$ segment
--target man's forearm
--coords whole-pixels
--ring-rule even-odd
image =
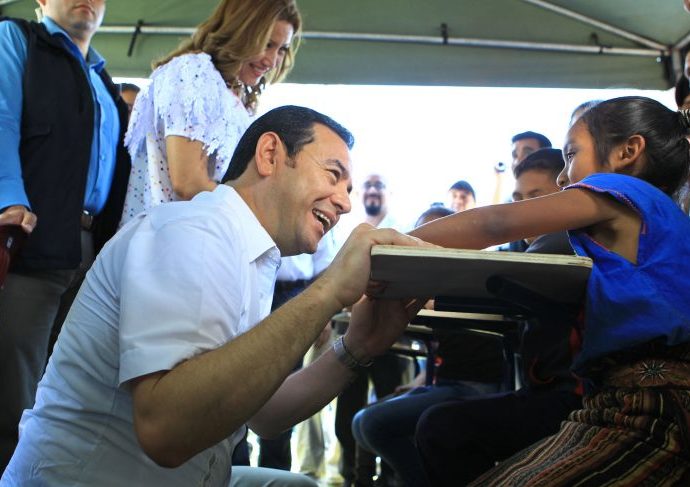
[[[224,439],[246,422],[268,401],[319,334],[325,322],[340,308],[326,288],[316,283],[308,289],[272,314],[251,330],[223,346],[182,363],[170,371],[152,375],[136,380],[134,390],[135,427],[143,448],[156,462],[168,466],[179,465],[201,451]]]
[[[272,397],[266,405],[259,410],[249,423],[250,428],[262,437],[273,437],[290,427],[306,419],[324,407],[350,383],[356,373],[339,361],[331,348],[310,365],[290,375]]]

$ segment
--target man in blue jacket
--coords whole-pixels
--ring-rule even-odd
[[[29,237],[12,263],[4,287],[0,292],[0,472],[4,469],[17,443],[17,425],[23,410],[32,406],[37,384],[46,363],[50,333],[56,318],[68,308],[85,273],[99,249],[115,232],[121,211],[130,165],[122,143],[126,124],[127,110],[104,67],[105,61],[89,44],[102,21],[105,9],[105,0],[38,0],[43,17],[40,23],[4,18],[0,23],[0,135],[0,225],[20,225]]]

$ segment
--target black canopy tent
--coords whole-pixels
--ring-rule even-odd
[[[309,0],[297,0],[305,22],[305,35],[295,68],[287,80],[298,83],[480,86],[570,87],[591,88],[629,87],[648,89],[666,89],[672,86],[682,67],[681,52],[690,41],[690,15],[684,11],[680,0]],[[108,60],[109,71],[116,76],[149,76],[151,61],[169,51],[214,9],[219,0],[109,0],[104,24],[94,39],[94,45]],[[35,0],[0,0],[0,14],[34,19]]]

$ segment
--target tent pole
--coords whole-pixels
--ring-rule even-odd
[[[647,47],[661,51],[665,51],[668,47],[656,41],[625,30],[565,8],[550,3],[543,0],[522,0],[522,1],[582,22],[636,42]]]
[[[652,49],[553,43],[451,37],[363,33],[308,31],[303,33],[304,39],[314,39],[356,41],[423,44],[512,49],[562,52],[592,54],[605,54],[650,57],[656,57],[668,55],[668,51],[666,47],[660,50]],[[140,25],[139,34],[144,35],[192,35],[196,29],[167,26],[162,26]],[[96,34],[123,34],[132,35],[137,30],[137,26],[102,26]]]

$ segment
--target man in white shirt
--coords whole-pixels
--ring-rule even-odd
[[[228,485],[231,452],[244,433],[247,422],[259,435],[273,436],[323,407],[352,379],[358,368],[389,348],[421,304],[414,302],[361,300],[354,306],[348,334],[311,366],[287,377],[298,358],[302,356],[334,313],[359,300],[368,283],[372,244],[418,245],[418,240],[389,230],[360,225],[322,276],[301,294],[269,316],[272,293],[280,256],[315,251],[319,241],[349,209],[351,135],[332,119],[302,107],[280,107],[255,120],[240,141],[223,184],[188,201],[161,205],[127,223],[99,254],[70,312],[38,390],[34,409],[25,411],[20,424],[20,442],[0,482],[1,486],[63,485],[78,486],[164,485],[169,486]]]

